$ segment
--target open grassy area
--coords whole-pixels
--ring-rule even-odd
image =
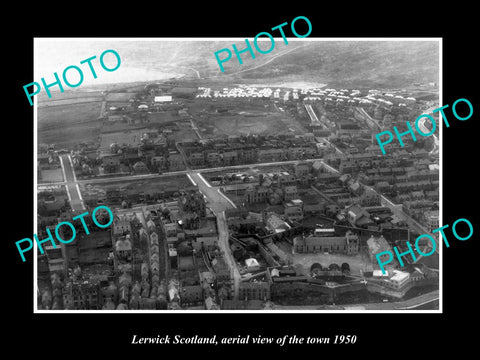
[[[189,112],[193,117],[195,122],[203,131],[204,137],[213,137],[221,135],[274,134],[281,134],[291,132],[298,134],[302,134],[306,132],[304,128],[294,119],[287,114],[278,110],[270,99],[266,100],[262,100],[258,99],[254,100],[248,99],[230,98],[232,99],[206,100],[208,101],[198,99],[189,103]]]
[[[95,96],[78,97],[68,98],[63,98],[59,96],[57,98],[53,98],[47,101],[45,101],[39,104],[39,108],[52,107],[66,106],[74,104],[82,104],[101,101],[101,97]]]
[[[42,107],[38,107],[38,143],[56,143],[58,148],[73,148],[76,143],[91,141],[95,142],[99,141],[98,135],[102,127],[102,123],[98,118],[101,107],[101,101],[96,102],[78,103],[65,105]]]
[[[52,106],[72,104],[84,102],[95,101],[101,101],[103,97],[102,91],[91,91],[73,90],[67,89],[62,93],[53,89],[51,92],[51,97],[49,98],[47,94],[42,91],[37,95],[37,99],[39,107],[48,106]]]
[[[198,125],[203,127],[208,126],[213,127],[212,136],[224,135],[240,135],[257,134],[268,135],[283,134],[291,131],[290,128],[296,133],[302,133],[301,126],[293,119],[286,118],[286,115],[275,113],[262,112],[254,115],[240,114],[219,115],[213,116],[207,119],[203,119],[197,120]]]
[[[117,93],[108,93],[105,97],[106,101],[109,102],[128,102],[134,95],[134,93],[130,92],[119,92]]]
[[[161,111],[159,112],[149,112],[147,115],[147,121],[152,124],[167,124],[176,121],[180,120],[182,119],[178,116],[176,111]]]

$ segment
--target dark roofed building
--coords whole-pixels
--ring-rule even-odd
[[[347,218],[350,223],[354,226],[363,227],[363,226],[367,226],[373,224],[373,222],[370,218],[370,214],[361,207],[357,205],[353,205],[347,208]]]
[[[310,253],[325,252],[334,253],[357,254],[359,250],[359,240],[358,236],[349,231],[343,237],[331,236],[309,236],[304,238],[298,237],[294,238],[293,246],[295,253]]]

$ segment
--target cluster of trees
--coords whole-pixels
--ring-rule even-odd
[[[313,274],[323,271],[340,271],[344,274],[349,274],[350,272],[350,267],[348,263],[342,263],[341,267],[337,264],[335,263],[330,264],[328,267],[324,267],[319,263],[315,263],[311,265],[310,269],[310,273]]]

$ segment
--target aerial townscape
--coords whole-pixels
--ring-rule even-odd
[[[438,309],[439,303],[440,262],[438,248],[431,256],[403,257],[404,267],[395,259],[381,272],[375,255],[393,248],[406,251],[406,243],[439,227],[439,135],[387,144],[388,152],[384,156],[374,136],[384,130],[407,130],[405,123],[438,107],[439,82],[419,80],[404,86],[333,86],[328,82],[311,86],[300,77],[296,81],[277,83],[246,78],[229,82],[194,75],[79,89],[56,95],[54,99],[38,97],[37,197],[37,238],[47,238],[46,228],[54,232],[56,224],[105,204],[114,214],[113,224],[106,229],[90,227],[89,235],[79,223],[75,242],[44,247],[45,253],[37,252],[37,310],[385,310]]]

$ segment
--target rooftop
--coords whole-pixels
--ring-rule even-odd
[[[405,280],[409,278],[410,274],[407,272],[405,272],[397,270],[393,270],[394,275],[390,278],[391,281],[400,282]]]

